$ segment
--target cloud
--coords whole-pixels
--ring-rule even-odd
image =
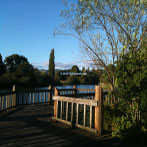
[[[38,62],[33,62],[32,64],[35,68],[42,69],[48,69],[48,62],[36,63]]]
[[[77,65],[81,70],[83,67],[88,68],[89,66],[90,69],[94,67],[95,67],[92,61],[86,61],[88,60],[83,61],[77,60],[76,61],[70,62],[69,61],[65,62],[56,62],[55,64],[55,68],[58,69],[68,69],[72,68],[73,65]],[[48,61],[40,63],[32,63],[35,68],[42,69],[48,69]]]

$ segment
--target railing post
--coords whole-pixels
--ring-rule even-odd
[[[57,107],[57,101],[55,99],[54,104],[54,117],[57,117],[58,110],[57,109],[58,105]],[[58,96],[59,94],[59,92],[57,88],[55,88],[55,96]]]
[[[73,86],[75,97],[77,96],[77,86],[75,85]]]
[[[102,132],[102,107],[103,103],[102,98],[102,88],[99,86],[95,86],[95,100],[99,101],[98,102],[98,106],[95,107],[95,128],[98,132],[98,136],[100,136]]]
[[[13,94],[12,101],[12,107],[16,106],[16,94],[17,93]],[[14,92],[16,92],[16,86],[14,84],[12,90]]]
[[[33,105],[35,108],[35,92],[33,92]]]
[[[2,96],[2,108],[1,106],[3,112],[4,108],[4,96]]]
[[[2,101],[1,103],[2,99],[2,96],[0,96],[0,112],[2,109]]]
[[[48,103],[51,104],[52,102],[52,86],[50,84],[48,88],[50,90],[48,94]]]

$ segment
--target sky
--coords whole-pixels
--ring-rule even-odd
[[[13,54],[17,54],[25,56],[32,65],[40,69],[48,69],[48,64],[50,52],[53,47],[55,51],[55,63],[56,69],[66,69],[70,68],[75,64],[82,68],[82,66],[88,67],[90,64],[89,62],[85,62],[80,56],[80,52],[79,43],[75,38],[64,36],[54,36],[53,33],[56,27],[65,22],[64,18],[60,17],[61,10],[65,8],[62,0],[0,0],[0,52],[4,61],[4,58]],[[75,2],[75,0],[68,0],[71,2]]]

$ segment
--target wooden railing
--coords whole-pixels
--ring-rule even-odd
[[[55,96],[53,96],[54,104],[54,115],[53,120],[60,121],[64,123],[68,124],[74,127],[74,126],[82,128],[93,132],[97,132],[99,136],[100,134],[101,136],[102,128],[102,88],[98,86],[96,86],[94,90],[95,92],[93,95],[96,97],[93,99],[84,99],[80,97],[74,97],[77,96],[84,96],[79,94],[81,93],[76,93],[77,90],[68,90],[73,92],[67,96],[62,94],[61,91],[67,90],[69,89],[60,90],[56,88],[55,91]],[[90,91],[89,93],[85,93],[84,97],[90,96],[92,95]],[[88,90],[91,91],[92,91],[93,94],[93,90]]]
[[[51,98],[52,94],[51,95],[51,90],[29,90],[25,91],[18,91],[17,93],[16,102],[17,100],[17,105],[37,104],[42,103],[47,103],[51,102]]]
[[[13,91],[11,92],[0,93],[0,111],[3,111],[20,105],[24,105],[33,104],[33,105],[41,103],[51,103],[52,101],[52,93],[53,91],[50,86],[48,90],[27,90],[19,91],[15,91],[15,87],[13,87]]]
[[[61,96],[75,97],[87,99],[92,99],[90,100],[94,99],[95,93],[95,89],[84,89],[76,88],[76,86],[72,87],[74,88],[68,89],[56,89],[58,90],[58,94]]]
[[[8,92],[6,93],[0,93],[0,111],[7,110],[8,109],[16,106],[16,92]]]

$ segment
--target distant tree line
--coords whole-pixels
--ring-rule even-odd
[[[55,79],[57,83],[57,81],[61,83],[59,84],[66,85],[72,85],[77,84],[75,85],[82,84],[98,84],[100,82],[100,78],[99,77],[101,76],[102,72],[102,70],[98,70],[94,69],[94,68],[90,70],[89,68],[87,69],[86,70],[83,66],[83,68],[81,71],[77,65],[73,65],[71,69],[65,70],[59,70],[56,72]],[[61,73],[69,73],[67,72],[72,73],[81,73],[81,75],[64,75]],[[82,73],[86,73],[87,74],[82,74]]]
[[[55,63],[54,58],[55,60],[54,53],[54,49],[52,49],[50,53],[49,62],[49,70],[45,72],[40,71],[36,68],[34,68],[32,64],[30,64],[27,58],[21,55],[15,54],[13,54],[7,57],[6,57],[3,62],[2,56],[0,53],[0,87],[7,88],[7,87],[11,87],[15,84],[19,87],[35,87],[53,85],[65,85],[84,84],[98,84],[102,73],[102,70],[88,69],[83,68],[81,71],[77,65],[73,65],[71,69],[65,70],[55,70]],[[78,75],[61,75],[62,72],[82,73],[87,73],[85,76],[84,74]]]
[[[11,55],[7,57],[6,57],[4,61],[2,60],[2,56],[0,53],[0,87],[12,87],[14,84],[21,87],[28,87],[41,86],[45,86],[50,84],[49,82],[49,78],[48,74],[44,72],[40,72],[37,68],[35,68],[29,63],[27,58],[23,56],[16,54]]]

